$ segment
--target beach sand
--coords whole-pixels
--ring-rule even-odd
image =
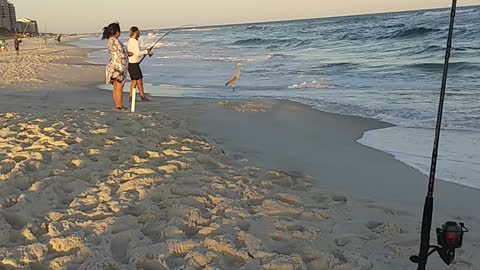
[[[56,58],[42,57],[43,50],[31,49],[26,56],[39,61],[18,61],[19,66],[33,69],[19,81],[11,78],[14,71],[2,71],[0,96],[0,269],[417,269],[407,258],[418,251],[422,202],[426,187],[425,177],[387,155],[355,143],[365,130],[389,126],[378,121],[323,113],[295,103],[280,101],[230,101],[154,98],[154,103],[137,103],[137,114],[112,110],[111,93],[95,89],[94,85],[103,83],[104,68],[84,63],[85,49],[63,46],[53,53]],[[464,247],[457,251],[457,259],[450,267],[444,266],[437,255],[428,262],[431,269],[476,269],[479,264],[480,225],[473,203],[478,205],[479,191],[439,182],[435,225],[445,218],[464,221],[473,232],[466,235]],[[4,56],[0,56],[0,70],[5,70]],[[444,195],[450,195],[448,204],[444,202]]]
[[[66,37],[61,45],[56,45],[52,39],[49,38],[46,49],[44,46],[44,40],[40,38],[23,39],[20,48],[20,56],[16,56],[15,52],[11,46],[9,52],[0,52],[0,87],[2,88],[31,90],[36,89],[47,89],[75,88],[92,86],[102,80],[104,80],[99,73],[104,68],[93,64],[86,63],[86,54],[95,50],[93,49],[80,48],[67,45],[64,43],[74,41],[77,37]],[[13,44],[13,41],[9,41],[8,44]],[[94,74],[96,77],[89,77]]]

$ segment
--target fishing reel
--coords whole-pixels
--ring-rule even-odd
[[[455,255],[455,250],[461,247],[463,242],[463,234],[469,231],[464,225],[464,223],[457,223],[452,221],[448,221],[439,228],[436,229],[437,239],[438,246],[430,246],[431,249],[428,254],[427,257],[434,253],[434,252],[438,252],[439,255],[444,262],[449,265],[453,262]],[[411,256],[410,260],[415,263],[419,263],[419,256]]]

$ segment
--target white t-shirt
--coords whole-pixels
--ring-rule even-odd
[[[134,38],[130,38],[128,42],[128,51],[133,53],[133,56],[129,57],[129,63],[139,63],[141,60],[142,56],[149,54],[147,50],[141,51],[140,50],[140,45],[138,40]]]

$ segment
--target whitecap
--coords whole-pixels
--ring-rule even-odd
[[[295,84],[288,86],[288,89],[334,89],[335,87],[334,85],[330,85],[322,84],[319,82],[315,80],[313,80],[313,81],[309,83],[305,82],[299,84]]]

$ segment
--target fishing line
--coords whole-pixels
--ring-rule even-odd
[[[199,25],[189,24],[185,24],[187,25],[182,25],[172,29],[168,31],[159,38],[149,49],[149,50],[153,50],[154,48],[160,41],[171,33],[177,30],[188,27],[194,27]],[[145,59],[146,55],[144,55],[140,61],[139,64]]]

